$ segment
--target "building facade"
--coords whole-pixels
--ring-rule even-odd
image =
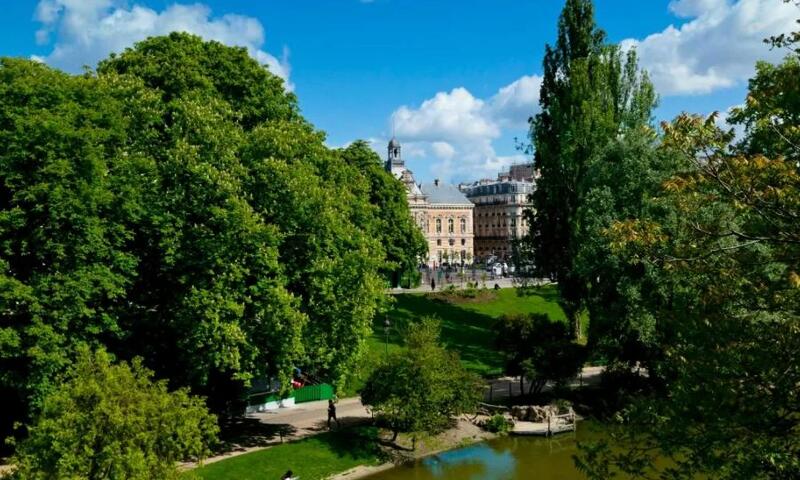
[[[513,165],[509,171],[499,174],[497,180],[482,180],[470,185],[462,185],[461,189],[465,195],[474,205],[474,253],[476,258],[482,261],[494,257],[499,260],[511,260],[513,242],[528,233],[529,227],[522,211],[530,207],[529,198],[535,187],[534,171],[532,165]]]
[[[457,186],[444,183],[437,180],[431,183],[417,184],[411,171],[406,168],[402,159],[400,143],[393,137],[388,146],[388,153],[385,168],[405,185],[411,214],[416,224],[422,232],[428,244],[428,257],[425,262],[429,267],[437,267],[446,264],[471,264],[475,256],[474,248],[473,217],[474,205]]]

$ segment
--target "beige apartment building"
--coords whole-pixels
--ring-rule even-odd
[[[469,264],[473,262],[475,255],[474,249],[473,214],[474,205],[457,186],[438,181],[438,179],[431,183],[417,184],[411,171],[406,168],[402,159],[400,143],[393,137],[388,146],[388,157],[385,165],[387,170],[404,183],[407,191],[407,197],[412,217],[422,232],[428,243],[428,256],[424,263],[431,267],[438,267],[445,263],[454,264]]]
[[[512,243],[526,234],[529,228],[522,212],[530,206],[529,195],[533,192],[535,185],[534,172],[531,164],[512,166],[509,171],[499,174],[497,180],[482,180],[470,185],[462,185],[461,190],[474,205],[474,253],[476,258],[482,261],[492,257],[502,260],[509,260],[512,254]]]

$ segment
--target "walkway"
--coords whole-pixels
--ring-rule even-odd
[[[249,415],[242,421],[233,427],[235,438],[228,441],[226,453],[207,458],[203,463],[207,464],[270,447],[288,441],[292,441],[319,434],[327,431],[327,400],[303,403],[291,408],[283,408]],[[337,405],[337,416],[341,426],[350,426],[371,421],[373,417],[362,404],[359,397],[352,397],[338,400]],[[181,466],[186,469],[197,466],[193,463],[186,463]]]
[[[485,283],[486,288],[492,289],[496,283],[501,288],[513,288],[519,286],[518,280],[508,277],[497,277],[494,279],[487,279]],[[388,293],[392,294],[411,293],[431,293],[430,284],[423,282],[419,287],[411,288],[410,289],[400,288],[389,289]],[[460,289],[466,286],[467,280],[463,284],[458,280],[453,280],[452,282],[440,284],[437,280],[436,291],[438,292],[452,285]],[[544,285],[552,282],[542,279],[532,281],[534,285]],[[481,287],[483,283],[479,281]]]
[[[327,431],[327,400],[299,404],[291,408],[286,408],[248,415],[239,429],[242,441],[230,441],[229,452],[206,459],[203,463],[207,464],[270,447],[274,445],[307,437]],[[344,427],[371,421],[372,415],[361,403],[360,398],[352,397],[339,400],[337,404],[337,416]],[[485,399],[489,404],[512,395],[516,396],[520,394],[518,378],[505,377],[489,381],[491,388],[486,391]],[[584,367],[581,378],[571,383],[572,388],[582,385],[596,385],[599,381],[602,367]],[[184,468],[193,468],[194,464],[185,464]],[[525,383],[526,392],[529,384]]]

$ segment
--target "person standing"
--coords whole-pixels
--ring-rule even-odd
[[[339,422],[336,415],[336,406],[333,399],[329,399],[328,404],[328,414],[327,423],[329,430],[331,427],[331,420],[334,420],[336,423],[338,429],[339,426]]]
[[[431,290],[434,291],[435,291],[436,284],[435,282],[435,278],[431,277],[431,284],[430,282]]]

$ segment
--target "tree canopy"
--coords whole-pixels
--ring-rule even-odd
[[[391,354],[370,375],[361,393],[361,400],[382,418],[397,437],[398,432],[427,433],[437,433],[447,427],[456,415],[474,410],[482,394],[477,377],[464,369],[455,353],[447,351],[440,343],[440,322],[432,318],[424,318],[417,322],[410,324],[404,336],[407,349]]]
[[[421,247],[402,194],[402,185],[380,169],[362,142],[338,152],[324,146],[325,136],[301,117],[295,96],[285,90],[281,80],[251,58],[243,48],[229,47],[185,33],[148,39],[100,63],[96,73],[69,75],[32,61],[4,58],[0,62],[0,293],[4,307],[0,327],[0,389],[16,401],[6,425],[39,408],[58,375],[74,361],[80,346],[103,347],[123,360],[140,356],[157,377],[207,396],[215,412],[230,409],[253,377],[271,376],[282,380],[287,389],[293,366],[300,366],[340,385],[358,359],[376,313],[384,308],[384,282],[395,270],[414,265]]]
[[[114,364],[109,354],[102,350],[93,353],[87,348],[81,348],[74,363],[63,377],[63,382],[45,397],[25,440],[21,442],[16,452],[14,477],[23,480],[60,478],[111,479],[159,479],[178,478],[178,461],[190,459],[202,459],[207,455],[218,430],[215,417],[209,414],[202,399],[190,396],[186,389],[169,392],[165,381],[154,382],[150,371],[142,367],[140,362]]]
[[[592,178],[588,174],[590,164],[601,161],[604,149],[616,136],[646,128],[657,99],[646,74],[638,73],[636,56],[633,50],[624,55],[619,47],[605,43],[605,33],[595,25],[593,3],[589,0],[567,0],[559,19],[556,46],[546,45],[543,64],[544,72],[540,94],[541,111],[531,121],[530,135],[534,154],[534,164],[539,174],[536,189],[532,196],[532,207],[526,211],[530,232],[519,250],[522,255],[532,255],[534,260],[520,259],[523,264],[532,263],[540,276],[551,278],[558,282],[562,306],[570,319],[576,336],[580,334],[580,312],[584,307],[588,279],[582,277],[575,264],[579,242],[576,238],[580,225],[577,219],[578,211],[585,202]]]

